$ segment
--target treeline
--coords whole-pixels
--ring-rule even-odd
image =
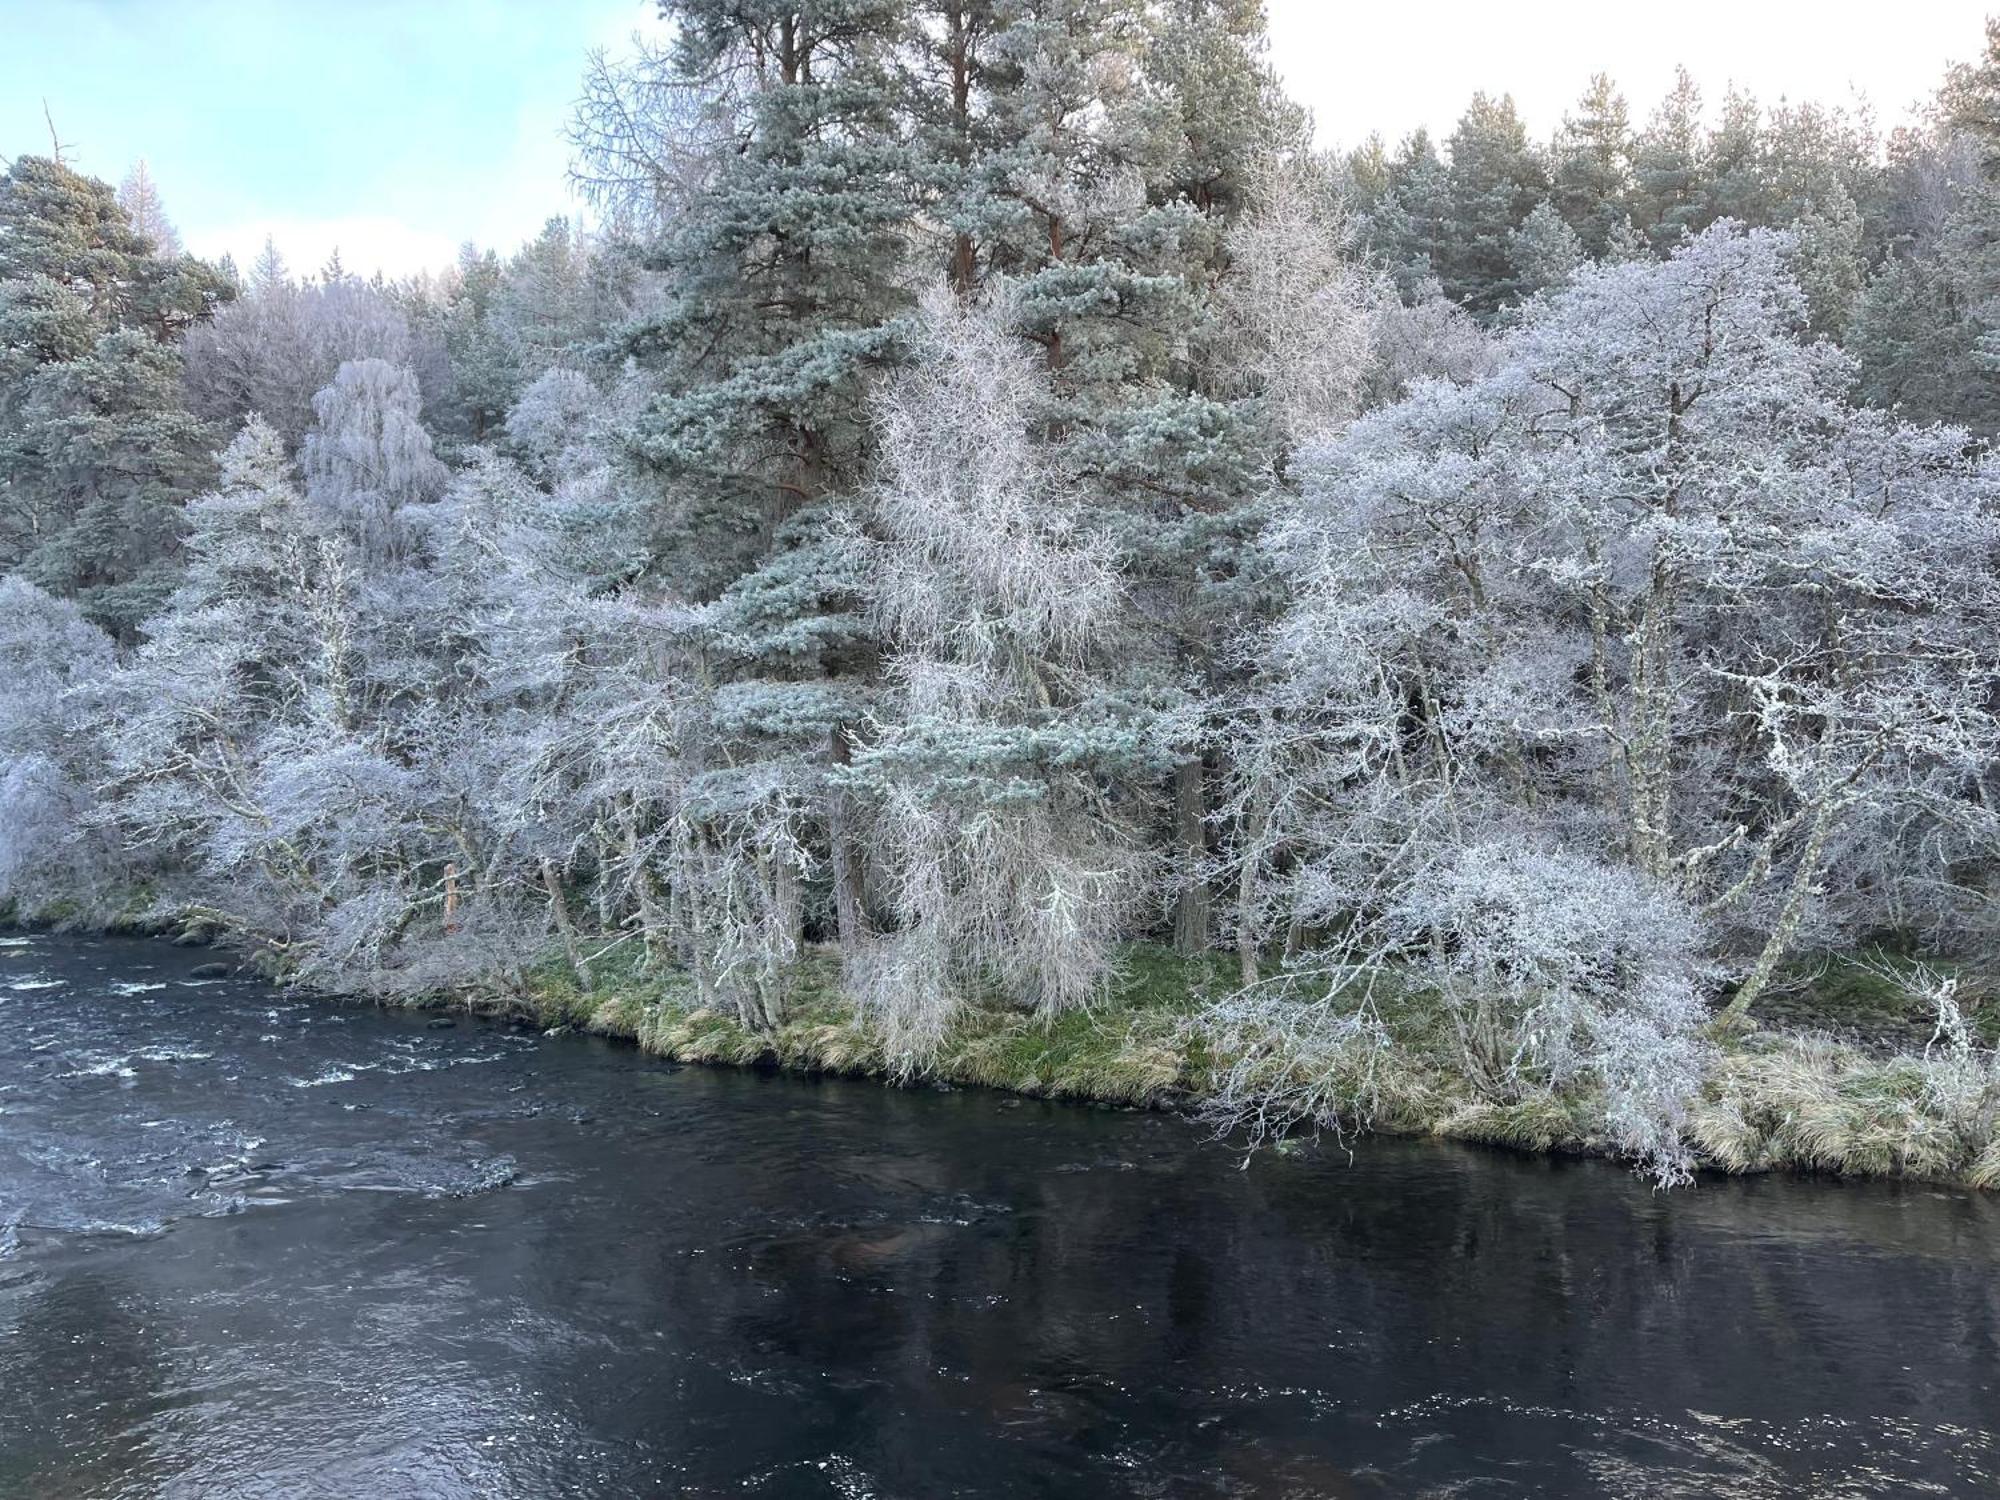
[[[1795,957],[1882,939],[1945,954],[1992,943],[1997,498],[1987,447],[2000,406],[2000,33],[1886,149],[1860,115],[1728,96],[1711,122],[1687,79],[1641,126],[1600,78],[1550,144],[1531,142],[1508,100],[1478,97],[1450,138],[1322,155],[1269,68],[1258,0],[832,0],[788,7],[668,0],[671,46],[590,66],[573,131],[578,175],[608,228],[583,237],[559,223],[507,263],[469,250],[445,277],[400,284],[290,275],[273,250],[245,275],[170,252],[149,183],[141,215],[60,160],[17,157],[0,195],[0,894],[23,913],[103,913],[143,887],[155,909],[205,920],[316,982],[394,994],[521,985],[553,953],[585,990],[605,953],[626,945],[756,1027],[777,1025],[807,945],[837,946],[847,990],[915,1067],[969,1004],[1071,1010],[1102,994],[1134,939],[1227,958],[1217,1036],[1286,1035],[1324,1078],[1360,1079],[1390,1039],[1384,1007],[1423,1011],[1476,1095],[1505,1104],[1587,1086],[1614,1142],[1678,1174],[1686,1108],[1711,1062],[1710,1015],[1744,1015]],[[1356,1109],[1359,1085],[1305,1098],[1331,1117]]]

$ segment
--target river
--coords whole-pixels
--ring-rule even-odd
[[[1719,1178],[1664,1196],[1617,1167],[1396,1140],[1248,1161],[1178,1117],[664,1064],[613,1043],[306,1000],[246,979],[193,977],[211,954],[136,940],[0,935],[0,1496],[1089,1496],[1818,1496],[2000,1493],[2000,1202],[1924,1186]]]

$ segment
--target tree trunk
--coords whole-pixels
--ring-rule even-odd
[[[664,918],[659,908],[658,891],[651,868],[642,860],[639,852],[636,810],[628,799],[619,809],[619,820],[623,843],[623,853],[630,870],[639,913],[642,942],[649,964],[657,959],[659,935],[665,929],[669,943],[673,940],[671,908]]]
[[[865,900],[864,853],[855,829],[851,801],[843,787],[835,786],[828,791],[827,813],[837,934],[843,956],[852,956],[871,933]],[[845,726],[836,724],[831,732],[828,754],[829,762],[836,767],[851,763],[851,743]]]
[[[1180,882],[1175,911],[1175,951],[1183,957],[1195,957],[1208,950],[1211,942],[1211,896],[1203,871],[1207,853],[1203,761],[1194,755],[1175,767],[1174,840],[1179,854]]]
[[[584,962],[571,915],[558,873],[552,861],[543,858],[540,865],[541,878],[550,900],[552,917],[562,942],[568,964],[580,990],[587,995],[592,991],[592,984],[588,969]]]
[[[965,5],[952,3],[946,10],[947,46],[950,60],[952,95],[952,129],[955,135],[954,154],[961,166],[969,166],[972,158],[971,133],[971,28]],[[976,249],[971,233],[961,228],[954,237],[951,267],[951,284],[960,298],[969,300],[974,293],[976,281]]]
[[[1741,1023],[1768,984],[1791,945],[1802,921],[1809,898],[1818,891],[1817,876],[1833,824],[1834,802],[1829,799],[1817,812],[1781,910],[1753,969],[1718,1018],[1718,1025],[1733,1026]]]
[[[1664,580],[1658,580],[1643,610],[1634,654],[1633,715],[1629,755],[1631,853],[1637,867],[1656,880],[1667,882],[1672,878],[1671,833],[1672,799],[1671,741],[1674,687],[1670,663],[1672,644],[1671,603]]]
[[[1246,828],[1246,846],[1238,884],[1236,920],[1236,935],[1241,983],[1247,988],[1259,980],[1259,932],[1255,912],[1258,881],[1264,854],[1263,844],[1268,830],[1269,804],[1267,788],[1261,782],[1253,793]]]

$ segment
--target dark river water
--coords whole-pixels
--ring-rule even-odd
[[[1177,1118],[659,1064],[621,1046],[309,1002],[249,981],[191,979],[207,955],[144,942],[0,937],[0,1496],[1563,1496],[2000,1495],[2000,1203],[1953,1191],[1779,1180],[1718,1181],[1664,1197],[1618,1169],[1410,1142],[1248,1163]]]

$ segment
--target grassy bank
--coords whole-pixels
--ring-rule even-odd
[[[1731,1174],[1786,1169],[1854,1176],[1895,1176],[2000,1189],[2000,1076],[1983,1060],[1956,1071],[1921,1056],[1931,1023],[1883,977],[1840,964],[1794,976],[1775,1017],[1746,1034],[1728,1037],[1689,1123],[1688,1134],[1704,1167]],[[1277,1096],[1318,1081],[1281,1037],[1223,1036],[1199,1021],[1207,1001],[1229,989],[1229,976],[1211,961],[1187,962],[1152,947],[1127,952],[1121,982],[1101,1005],[1046,1023],[1016,1008],[973,1008],[954,1025],[921,1075],[927,1081],[991,1088],[1037,1097],[1145,1108],[1200,1109],[1225,1069],[1246,1061]],[[871,1024],[839,990],[837,962],[822,955],[800,965],[786,1021],[768,1034],[700,1004],[686,978],[605,965],[586,994],[560,964],[532,972],[525,1004],[539,1023],[631,1040],[648,1053],[674,1060],[884,1078],[899,1074]],[[1586,1094],[1532,1096],[1501,1104],[1479,1098],[1453,1067],[1418,1006],[1388,1018],[1393,1044],[1371,1061],[1365,1117],[1345,1122],[1364,1131],[1441,1137],[1541,1152],[1605,1154],[1599,1102]],[[2000,1006],[1985,1006],[1973,1018],[1989,1040]],[[519,998],[488,1003],[519,1009]]]
[[[1123,955],[1120,980],[1101,1004],[1048,1022],[998,1002],[962,1013],[921,1073],[921,1080],[1083,1103],[1198,1111],[1212,1102],[1219,1078],[1232,1070],[1275,1099],[1366,1099],[1365,1110],[1339,1109],[1342,1129],[1446,1138],[1539,1152],[1607,1154],[1601,1101],[1585,1093],[1532,1095],[1501,1104],[1479,1097],[1458,1071],[1433,1013],[1420,1003],[1384,1012],[1390,1043],[1370,1058],[1368,1078],[1328,1077],[1324,1059],[1292,1038],[1207,1024],[1208,1006],[1232,988],[1233,963],[1183,960],[1157,947],[1136,944]],[[1719,1039],[1719,1055],[1688,1121],[1687,1135],[1703,1167],[1729,1173],[1793,1170],[1849,1176],[1893,1176],[2000,1190],[2000,1071],[1990,1051],[1925,1057],[1936,1021],[1875,955],[1866,964],[1834,960],[1799,968],[1759,1004],[1755,1029]],[[672,969],[643,969],[628,947],[595,965],[587,993],[559,960],[531,970],[519,990],[431,996],[423,1004],[526,1016],[547,1029],[569,1028],[631,1041],[647,1053],[673,1060],[885,1079],[905,1076],[872,1024],[840,990],[838,961],[828,953],[808,957],[792,976],[786,1020],[764,1033],[701,1003],[689,978]],[[113,923],[56,910],[26,914],[34,925],[168,935],[181,924],[163,924],[136,895]],[[1967,974],[1962,995],[1974,1039],[1990,1049],[2000,1040],[2000,1001]]]

